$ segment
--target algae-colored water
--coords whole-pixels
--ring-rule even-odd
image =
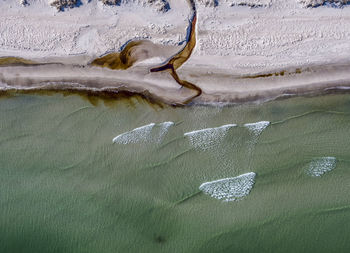
[[[345,252],[350,252],[350,95],[332,95],[310,98],[296,98],[257,105],[218,107],[157,108],[136,100],[132,103],[118,102],[111,106],[105,106],[102,102],[95,106],[78,96],[63,96],[58,94],[51,96],[23,95],[0,99],[0,252],[71,252],[78,253],[99,252]],[[250,172],[256,173],[255,182],[249,194],[238,201],[222,201],[200,191],[199,186],[206,182],[238,176]],[[311,176],[308,172],[323,161],[327,156],[337,161],[320,176]],[[229,124],[238,124],[223,131],[209,130],[192,138],[183,134],[201,129],[215,128]],[[264,129],[254,132],[243,124],[262,121],[272,122]],[[139,131],[122,134],[154,122],[153,128],[143,128]]]

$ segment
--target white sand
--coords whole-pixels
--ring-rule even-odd
[[[322,90],[337,86],[348,87],[350,78],[349,70],[350,60],[350,6],[345,5],[342,9],[323,6],[316,8],[307,8],[297,0],[222,0],[215,6],[216,1],[202,1],[198,4],[197,45],[192,56],[178,72],[180,77],[198,85],[203,89],[203,95],[195,100],[199,102],[214,101],[233,101],[254,100],[279,96],[286,93],[299,94]],[[30,4],[24,7],[20,1],[0,1],[0,56],[15,56],[44,61],[64,62],[76,64],[84,64],[101,55],[118,50],[127,42],[134,39],[147,39],[158,45],[168,46],[169,50],[126,71],[92,70],[86,68],[78,71],[59,66],[60,72],[69,82],[80,79],[78,74],[84,73],[84,78],[93,80],[93,74],[112,76],[121,82],[112,84],[113,88],[122,85],[127,89],[137,90],[147,90],[163,97],[163,92],[156,92],[160,86],[169,93],[167,99],[178,101],[185,98],[192,91],[178,91],[178,87],[166,73],[149,74],[146,67],[159,64],[182,47],[181,43],[186,39],[186,30],[191,12],[185,0],[168,0],[171,9],[166,12],[160,11],[153,5],[144,5],[142,1],[133,1],[116,6],[107,6],[96,0],[83,1],[81,6],[59,12],[48,4],[46,0],[26,1]],[[49,67],[44,68],[43,72],[32,72],[19,68],[0,68],[1,82],[8,85],[15,84],[14,76],[19,74],[24,79],[30,77],[35,80],[52,78],[58,82],[60,77]],[[290,74],[284,76],[249,79],[242,79],[243,74],[270,73],[285,70]],[[295,72],[298,67],[304,71],[300,74]],[[247,6],[236,6],[242,2]],[[101,88],[102,84],[92,88]],[[251,3],[256,7],[250,9]],[[142,86],[135,89],[136,84]]]

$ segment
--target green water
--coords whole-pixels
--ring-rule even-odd
[[[333,95],[311,98],[296,98],[257,105],[222,107],[157,108],[136,99],[133,104],[122,102],[106,107],[102,102],[97,107],[77,96],[46,96],[20,95],[15,97],[0,99],[0,252],[72,252],[76,253],[133,252],[293,252],[350,252],[350,95]],[[249,172],[256,172],[255,183],[249,195],[238,201],[226,202],[213,198],[198,189],[202,183],[219,179],[237,176]],[[160,141],[141,142],[124,145],[112,142],[113,138],[120,134],[150,123],[159,123],[172,120],[174,124]],[[222,140],[204,144],[208,146],[205,150],[193,146],[183,133],[233,123],[239,125],[228,130]],[[311,161],[320,157],[336,157],[336,168],[319,177],[313,177],[305,173]],[[272,122],[258,137],[254,137],[242,124],[263,121]]]

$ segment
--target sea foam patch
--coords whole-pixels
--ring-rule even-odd
[[[328,172],[332,170],[336,167],[336,162],[337,162],[335,157],[323,157],[315,159],[309,164],[309,166],[307,170],[307,174],[314,177],[319,177]]]
[[[115,137],[113,140],[114,143],[125,144],[135,143],[142,142],[146,142],[149,140],[151,131],[156,124],[154,123],[153,123],[140,127],[136,128],[128,132],[126,132]]]
[[[206,150],[214,146],[222,141],[226,134],[229,129],[238,125],[234,124],[228,124],[218,127],[214,128],[210,128],[192,131],[184,134],[185,137],[189,138],[190,141],[192,145],[196,148],[203,149],[201,150]]]
[[[255,182],[255,178],[256,174],[254,172],[250,172],[236,177],[222,179],[210,182],[204,183],[198,188],[206,194],[212,197],[220,200],[229,201],[236,201],[241,199],[249,194]]]
[[[147,125],[136,128],[128,132],[126,132],[115,137],[113,140],[114,143],[123,144],[141,143],[150,142],[160,142],[166,134],[171,126],[175,125],[174,124],[173,122],[162,122],[164,123],[154,124],[156,123],[151,123]]]
[[[245,127],[249,129],[248,130],[254,134],[254,135],[259,136],[263,131],[264,130],[270,125],[270,122],[268,121],[259,121],[261,122],[251,123],[244,124]]]
[[[158,136],[156,136],[156,141],[160,142],[162,140],[169,130],[169,128],[173,126],[174,124],[174,122],[168,121],[169,122],[164,122],[157,125],[160,129],[159,128]]]

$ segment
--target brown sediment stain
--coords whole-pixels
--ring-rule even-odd
[[[51,96],[61,94],[65,97],[68,96],[77,95],[83,99],[87,101],[92,105],[97,107],[102,101],[105,106],[111,107],[115,107],[121,102],[127,102],[131,106],[136,106],[136,104],[141,102],[145,102],[149,105],[154,109],[163,108],[167,105],[159,100],[154,98],[154,96],[146,92],[142,93],[138,93],[125,90],[119,91],[112,91],[106,90],[100,91],[88,90],[66,89],[45,88],[43,89],[12,89],[0,90],[0,98],[11,98],[20,95],[40,95]]]
[[[0,57],[0,66],[5,66],[22,65],[35,65],[39,63],[33,61],[18,57]]]
[[[192,101],[195,98],[201,95],[202,93],[202,89],[195,85],[185,80],[181,80],[176,72],[172,67],[170,73],[177,83],[178,83],[183,86],[187,88],[192,89],[197,91],[197,94],[189,98],[182,102],[183,105],[185,105]],[[178,105],[180,105],[179,103]]]
[[[289,71],[283,70],[279,72],[271,73],[262,74],[252,75],[247,75],[240,78],[244,79],[251,79],[262,78],[273,77],[284,76],[288,74],[288,75],[297,74],[301,74],[303,72],[302,69],[298,68],[294,70],[296,71],[291,72]]]
[[[197,13],[195,4],[194,0],[187,0],[192,8],[193,14],[188,30],[188,35],[187,42],[184,48],[179,52],[170,58],[164,65],[150,69],[150,72],[168,71],[177,83],[182,86],[196,91],[196,95],[189,98],[180,104],[179,105],[187,104],[191,101],[196,97],[200,96],[202,92],[201,88],[190,82],[180,79],[176,71],[179,68],[189,59],[196,45],[196,33]],[[117,53],[111,53],[102,57],[93,60],[90,64],[94,66],[105,67],[116,70],[124,70],[130,68],[138,59],[137,48],[148,41],[133,41],[129,42],[121,52]]]
[[[193,14],[188,30],[187,42],[183,49],[172,57],[170,59],[165,65],[150,69],[150,72],[168,71],[170,74],[178,84],[189,89],[197,91],[195,95],[187,99],[181,103],[174,103],[170,106],[182,106],[187,104],[202,94],[202,89],[190,82],[180,79],[176,71],[179,68],[189,59],[196,45],[196,33],[197,13],[194,0],[187,0],[192,8]],[[79,94],[86,98],[93,104],[97,104],[96,99],[98,97],[110,104],[112,99],[121,98],[139,97],[154,105],[164,106],[165,104],[162,99],[155,94],[151,94],[147,91],[142,92],[122,91],[117,91],[95,90],[97,91],[72,89],[68,88],[63,89],[47,88],[34,89],[24,90],[14,89],[11,93],[24,94],[39,94],[61,93],[65,95],[74,94]],[[121,52],[115,52],[93,60],[89,65],[101,67],[106,67],[115,70],[126,70],[143,57],[147,57],[148,53],[146,49],[147,43],[154,43],[144,40],[137,41],[132,41],[127,44]],[[3,58],[0,58],[0,66],[25,65],[45,65],[51,63],[40,63],[17,57],[7,57]],[[10,94],[11,92],[7,91],[1,91],[1,94],[5,93]]]
[[[187,0],[191,6],[193,11],[193,15],[191,21],[190,19],[189,34],[185,47],[179,52],[171,58],[168,62],[161,66],[150,69],[150,72],[168,71],[178,84],[182,86],[196,91],[197,94],[187,99],[183,104],[187,104],[197,97],[202,94],[202,89],[194,84],[184,80],[180,79],[176,71],[179,68],[189,59],[196,45],[196,32],[197,14],[195,2],[192,0]]]
[[[149,71],[154,72],[161,71],[172,68],[176,70],[182,66],[190,57],[196,45],[196,29],[197,15],[196,11],[195,4],[193,1],[189,1],[192,6],[193,10],[193,14],[192,18],[190,22],[189,31],[189,35],[187,39],[187,42],[184,48],[170,59],[167,63],[159,67],[153,68]]]
[[[138,59],[137,55],[134,54],[136,48],[146,42],[142,40],[139,41],[133,41],[129,42],[121,52],[117,52],[108,54],[102,57],[96,59],[91,62],[90,65],[102,67],[105,67],[116,70],[125,70],[131,67]]]
[[[282,72],[271,73],[263,74],[254,75],[244,76],[240,78],[250,79],[261,78],[265,78],[275,76],[284,76],[286,72],[284,71],[280,71]]]

